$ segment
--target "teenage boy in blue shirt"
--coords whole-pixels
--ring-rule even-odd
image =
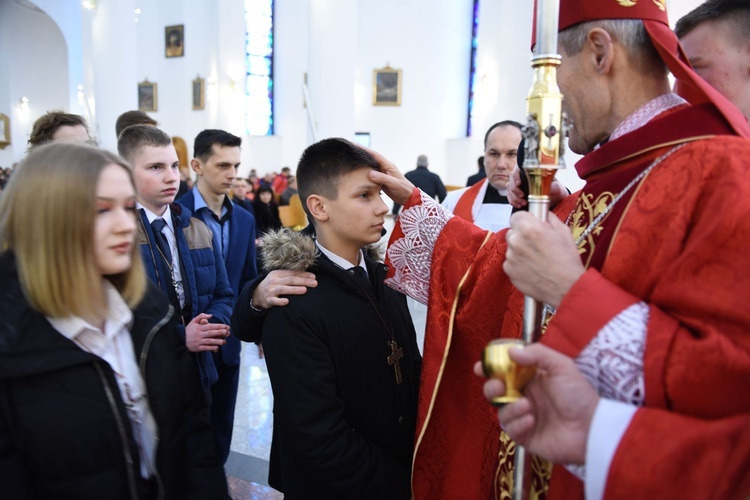
[[[256,279],[255,222],[253,215],[233,203],[228,195],[240,164],[240,155],[241,138],[222,130],[209,129],[199,133],[194,140],[194,157],[191,161],[191,167],[198,177],[194,188],[177,201],[210,228],[213,235],[214,246],[218,248],[224,261],[230,285],[236,296],[248,280]],[[219,377],[218,382],[212,386],[211,418],[216,434],[221,456],[226,462],[230,449],[239,379],[241,343],[234,335],[227,337],[227,342],[214,355],[214,361]]]

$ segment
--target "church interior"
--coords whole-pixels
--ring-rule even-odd
[[[446,185],[462,186],[476,170],[486,128],[501,120],[525,121],[526,96],[531,84],[530,49],[533,2],[513,0],[299,0],[278,2],[267,0],[0,0],[0,117],[0,167],[10,167],[25,158],[32,123],[50,109],[82,115],[99,146],[116,151],[115,121],[123,111],[142,109],[169,135],[183,138],[189,146],[202,129],[221,128],[243,138],[240,176],[255,170],[259,177],[288,165],[294,172],[300,154],[310,144],[328,137],[342,137],[370,147],[392,160],[403,172],[413,169],[419,154],[430,157],[429,169],[440,175]],[[264,362],[254,344],[244,345],[232,448],[226,469],[233,498],[274,499],[284,497],[266,484],[272,425],[273,395]],[[573,168],[578,156],[568,151],[558,177],[572,192],[583,185]],[[668,0],[671,22],[699,5],[702,0]],[[423,336],[426,308],[411,302],[416,328]]]

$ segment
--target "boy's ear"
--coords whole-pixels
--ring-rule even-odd
[[[194,158],[190,162],[192,170],[198,175],[202,175],[202,165],[201,163],[198,159]]]
[[[307,208],[310,213],[316,220],[321,221],[327,221],[329,217],[327,209],[327,198],[314,194],[312,194],[307,198],[306,203]]]

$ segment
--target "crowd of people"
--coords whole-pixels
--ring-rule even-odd
[[[0,202],[0,493],[8,498],[227,499],[224,465],[229,454],[239,379],[241,341],[262,344],[274,394],[274,424],[268,483],[289,498],[508,498],[512,489],[514,451],[519,444],[534,454],[530,485],[532,498],[747,498],[750,488],[750,318],[744,303],[750,284],[750,188],[745,175],[750,156],[750,1],[708,0],[669,29],[665,3],[560,0],[558,81],[570,127],[569,148],[584,157],[575,165],[586,186],[574,194],[555,180],[550,191],[552,210],[547,222],[528,214],[517,156],[524,127],[514,120],[500,120],[487,130],[480,171],[467,188],[449,193],[421,154],[416,169],[404,175],[381,154],[336,137],[322,140],[303,151],[295,172],[238,177],[243,139],[225,130],[205,129],[195,137],[189,162],[182,146],[145,113],[130,110],[117,119],[117,154],[96,147],[81,116],[51,111],[34,122],[27,157],[6,176]],[[547,305],[551,311],[540,343],[509,351],[514,363],[537,368],[522,397],[496,411],[488,402],[508,390],[500,379],[485,379],[478,358],[490,339],[520,337],[525,295]],[[298,195],[310,224],[301,231],[282,227],[278,207]],[[420,354],[406,296],[428,305],[424,358]],[[382,190],[400,207],[384,260],[378,248],[389,211]]]

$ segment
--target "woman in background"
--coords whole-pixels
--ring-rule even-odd
[[[256,238],[261,238],[264,234],[270,230],[282,229],[282,225],[277,204],[275,200],[275,194],[272,188],[267,186],[262,185],[256,191],[253,201],[253,205],[256,222]]]
[[[120,157],[90,146],[58,143],[35,148],[14,174],[0,200],[0,391],[0,490],[4,499],[140,499],[227,498],[226,481],[210,429],[207,406],[194,365],[174,328],[175,316],[166,296],[147,282],[135,243],[135,194],[131,169]]]

